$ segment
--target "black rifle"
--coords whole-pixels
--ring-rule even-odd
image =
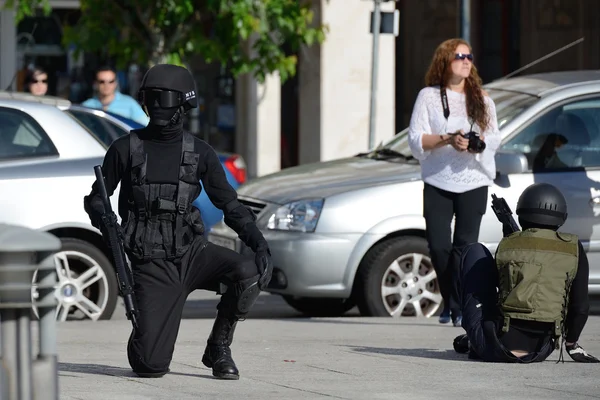
[[[503,232],[508,233],[513,233],[519,231],[520,229],[513,217],[512,212],[510,208],[506,202],[504,198],[499,198],[494,194],[492,194],[492,209],[496,215],[498,220],[502,223],[503,227]],[[509,232],[506,232],[506,229],[509,229]]]
[[[123,296],[125,304],[127,318],[132,322],[134,329],[138,330],[138,312],[135,304],[134,293],[129,268],[127,265],[127,261],[117,226],[117,217],[113,211],[108,197],[101,166],[97,164],[94,168],[98,190],[104,206],[104,213],[102,216],[102,220],[105,230],[115,265],[119,287],[119,293]]]

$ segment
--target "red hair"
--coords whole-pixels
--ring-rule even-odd
[[[452,74],[450,65],[455,58],[455,53],[458,46],[462,44],[468,47],[472,54],[472,49],[468,42],[462,39],[455,38],[444,41],[440,44],[435,51],[428,70],[425,77],[425,82],[426,86],[434,86],[438,85],[442,88],[445,88]],[[490,118],[487,112],[484,97],[484,92],[482,86],[482,81],[473,63],[469,76],[465,80],[465,86],[466,104],[468,114],[480,127],[484,132],[488,127]]]

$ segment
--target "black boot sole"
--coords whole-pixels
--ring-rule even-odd
[[[213,376],[214,376],[221,379],[230,380],[239,380],[239,375],[235,374],[223,373],[219,373],[217,372],[213,369]],[[212,370],[213,366],[212,360],[205,355],[203,355],[202,362],[207,368],[211,368]]]
[[[239,375],[231,374],[222,374],[216,373],[213,369],[213,376],[214,376],[221,379],[228,380],[239,380]]]

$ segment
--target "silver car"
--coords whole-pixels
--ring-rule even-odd
[[[37,97],[21,93],[0,92],[0,194],[0,221],[50,232],[61,239],[63,248],[56,256],[59,281],[55,293],[58,299],[57,318],[61,321],[69,319],[110,319],[115,309],[118,297],[118,287],[110,256],[98,230],[92,226],[83,208],[83,196],[88,194],[95,179],[93,166],[101,164],[107,148],[112,141],[100,131],[91,132],[72,114],[80,112],[95,115],[104,112],[93,110],[80,110],[64,99],[48,97]],[[121,122],[104,115],[107,126],[119,129]],[[111,200],[113,208],[117,209],[118,188]]]
[[[357,304],[362,316],[433,316],[443,301],[429,255],[422,212],[422,183],[419,164],[410,154],[406,129],[388,142],[367,153],[337,160],[298,166],[253,180],[238,189],[241,200],[256,213],[259,227],[270,244],[275,270],[268,292],[282,295],[287,302],[301,312],[313,316],[340,315]],[[495,81],[485,87],[494,100],[503,141],[496,158],[498,176],[489,192],[504,198],[513,211],[521,191],[534,182],[548,182],[560,188],[567,197],[570,214],[563,230],[578,235],[589,257],[590,270],[589,293],[600,295],[600,71],[576,71],[532,75]],[[501,225],[489,207],[483,218],[479,240],[494,252],[502,236]],[[235,233],[222,222],[211,231],[210,240],[241,252],[247,251]]]

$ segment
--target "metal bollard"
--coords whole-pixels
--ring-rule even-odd
[[[58,400],[58,381],[56,339],[56,321],[55,317],[57,301],[54,295],[54,289],[57,280],[54,254],[61,249],[61,240],[50,234],[14,225],[0,224],[0,336],[1,344],[0,361],[2,362],[0,370],[0,400]],[[32,305],[39,309],[39,350],[36,360],[32,360],[31,323]],[[35,302],[32,298],[32,283],[36,270],[38,277],[38,287],[39,297]]]

